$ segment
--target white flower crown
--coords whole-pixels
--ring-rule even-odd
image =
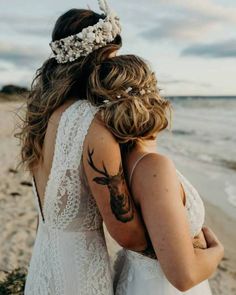
[[[93,51],[99,48],[103,47],[115,39],[115,38],[121,31],[121,27],[118,16],[110,9],[106,1],[107,0],[98,0],[99,7],[101,11],[103,11],[105,15],[105,19],[100,19],[95,25],[84,28],[80,33],[73,35],[67,37],[50,43],[50,46],[53,52],[54,56],[58,63],[63,63],[72,62],[82,56],[86,56]]]

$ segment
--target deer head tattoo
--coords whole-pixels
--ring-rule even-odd
[[[118,174],[113,176],[109,175],[109,174],[103,162],[103,169],[101,170],[96,167],[93,161],[94,148],[91,152],[88,147],[88,163],[92,169],[100,174],[101,176],[92,179],[98,184],[107,186],[109,190],[110,194],[110,203],[111,209],[113,213],[119,221],[123,222],[127,222],[133,220],[134,214],[132,204],[126,187],[123,170],[121,163],[120,165]]]

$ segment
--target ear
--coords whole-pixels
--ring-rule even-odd
[[[94,181],[98,184],[103,185],[108,185],[109,183],[109,179],[104,177],[97,177],[93,178],[93,180]]]

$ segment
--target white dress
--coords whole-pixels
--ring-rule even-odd
[[[113,295],[113,290],[109,260],[102,225],[102,220],[94,199],[88,187],[81,159],[84,139],[91,123],[97,110],[87,101],[76,101],[63,112],[58,126],[53,161],[49,179],[46,188],[43,209],[40,203],[34,181],[33,182],[33,189],[37,202],[40,217],[38,230],[28,273],[25,289],[25,295]]]
[[[115,290],[115,295],[176,295],[180,294],[197,295],[212,295],[209,285],[208,280],[204,281],[185,292],[182,292],[177,289],[169,282],[164,274],[159,262],[155,260],[132,251],[122,249],[118,255],[116,263],[114,286]],[[203,225],[205,216],[205,211],[203,203],[197,191],[185,177],[176,169],[177,174],[185,192],[186,200],[186,211],[191,231],[192,237],[196,236],[200,231]],[[135,163],[130,176],[130,184],[134,169],[142,157]]]

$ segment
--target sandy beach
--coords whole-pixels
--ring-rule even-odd
[[[4,277],[4,272],[12,270],[16,268],[27,268],[35,238],[36,226],[36,213],[29,175],[21,170],[15,170],[19,160],[18,156],[19,148],[17,144],[17,140],[13,137],[14,130],[14,126],[17,120],[14,113],[21,103],[17,102],[0,102],[0,207],[0,279]],[[214,170],[215,176],[210,179],[209,172],[209,167],[202,172],[199,165],[191,163],[177,157],[174,159],[180,168],[189,178],[200,191],[206,207],[206,224],[210,226],[216,233],[225,246],[225,257],[219,266],[216,273],[210,280],[211,287],[214,295],[236,295],[236,230],[235,232],[236,221],[235,210],[228,206],[219,196],[221,192],[219,188],[220,184],[217,177],[217,169]],[[109,238],[108,243],[112,257],[116,254],[117,247],[116,243]],[[235,175],[236,172],[232,170],[231,173]]]
[[[29,176],[22,171],[16,170],[17,163],[19,162],[19,156],[18,158],[19,148],[17,142],[13,135],[14,131],[14,125],[17,119],[14,113],[20,104],[13,102],[10,103],[0,102],[0,124],[1,128],[0,135],[0,208],[1,211],[0,216],[0,271],[8,271],[20,267],[26,267],[31,255],[31,252],[34,241],[36,225],[36,215],[34,200],[32,195]]]

